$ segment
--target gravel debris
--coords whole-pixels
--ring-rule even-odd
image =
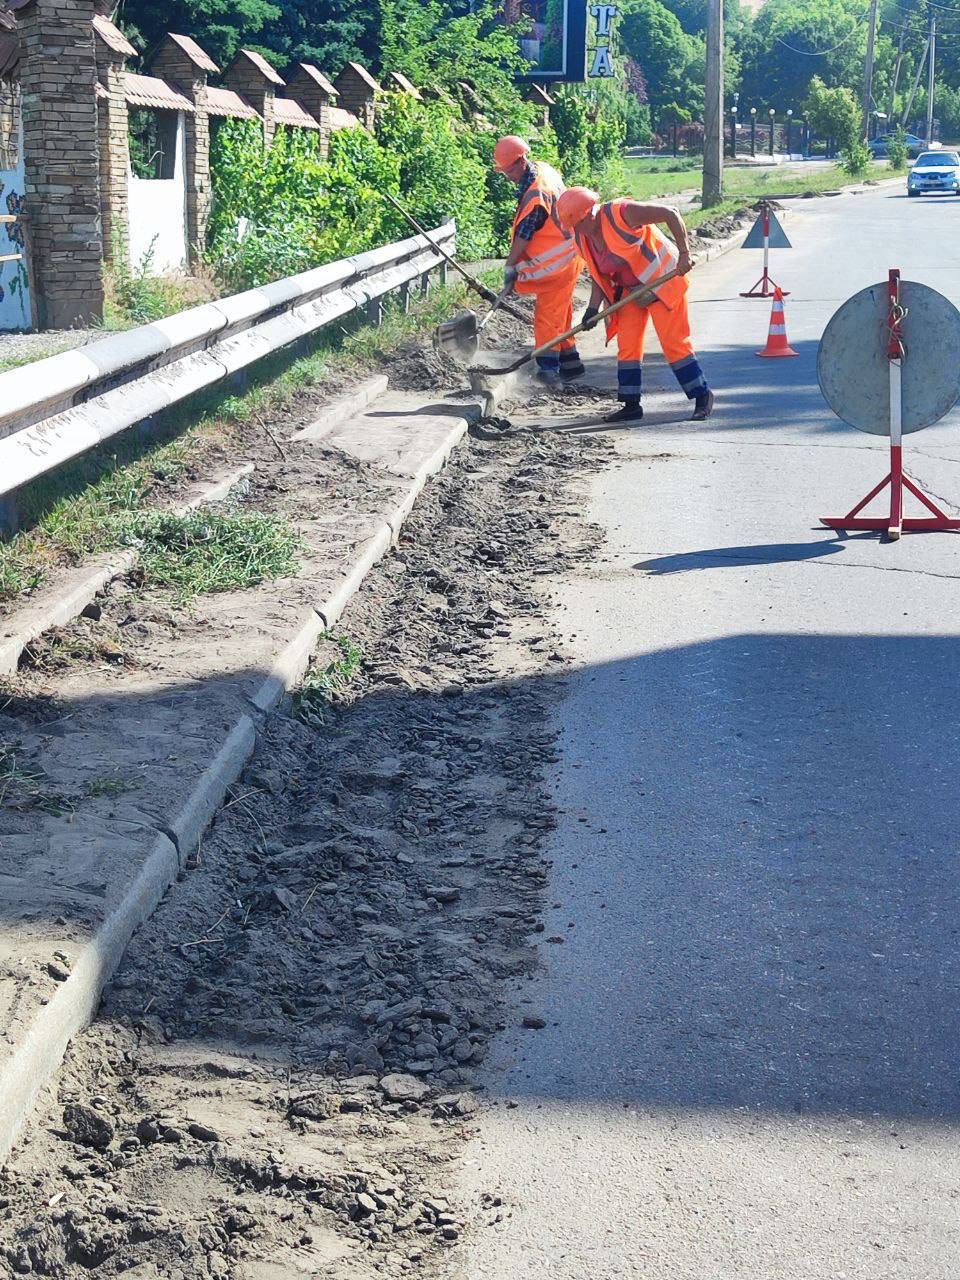
[[[555,758],[549,712],[563,679],[563,643],[549,620],[543,580],[596,553],[597,531],[582,522],[578,483],[609,458],[610,446],[593,436],[519,434],[465,442],[420,498],[394,552],[371,573],[339,625],[361,654],[359,672],[310,726],[289,702],[265,721],[255,758],[163,903],[134,938],[91,1029],[74,1039],[46,1110],[40,1108],[0,1179],[0,1274],[150,1280],[348,1280],[441,1274],[471,1223],[454,1196],[456,1162],[479,1102],[473,1085],[491,1036],[517,1014],[506,1007],[512,985],[535,969],[546,867],[541,848],[554,822],[544,773]],[[169,626],[126,598],[134,626]],[[343,654],[332,636],[314,658],[320,670]],[[301,481],[294,463],[281,479],[291,502]],[[122,622],[108,595],[103,616]],[[150,646],[149,627],[131,648]]]

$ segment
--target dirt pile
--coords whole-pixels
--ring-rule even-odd
[[[541,842],[553,823],[542,773],[554,756],[547,714],[564,656],[549,623],[539,579],[593,553],[596,534],[575,520],[577,479],[605,459],[607,446],[591,438],[544,434],[465,444],[422,496],[396,551],[369,578],[341,624],[361,659],[350,684],[339,678],[346,646],[328,640],[300,696],[312,725],[295,718],[293,703],[269,719],[256,757],[159,910],[136,936],[93,1027],[74,1043],[53,1097],[0,1179],[0,1271],[70,1280],[91,1275],[148,1280],[307,1280],[431,1274],[458,1240],[465,1223],[446,1192],[446,1173],[477,1100],[470,1086],[491,1034],[513,1012],[503,1007],[505,984],[533,967],[545,874]],[[342,688],[332,705],[319,695]]]

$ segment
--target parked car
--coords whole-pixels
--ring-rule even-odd
[[[873,158],[883,158],[887,156],[890,135],[885,134],[875,138],[867,144]],[[917,158],[925,147],[924,141],[912,133],[906,133],[905,138],[909,158]]]
[[[956,151],[943,149],[922,152],[908,173],[907,182],[907,191],[909,198],[927,193],[935,193],[960,195],[960,154]]]

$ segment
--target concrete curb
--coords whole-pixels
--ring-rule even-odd
[[[154,834],[142,868],[124,898],[113,908],[82,953],[74,970],[36,1017],[0,1076],[0,1161],[5,1159],[42,1088],[59,1068],[71,1038],[85,1026],[94,1015],[104,983],[115,968],[136,928],[150,915],[179,871],[178,853],[172,841],[164,834]]]
[[[323,409],[313,421],[290,437],[289,441],[318,440],[338,420],[358,413],[386,391],[389,378],[385,375],[378,375],[365,381],[350,394],[332,402]]]
[[[258,723],[302,676],[318,638],[335,623],[371,568],[389,550],[430,476],[438,472],[484,408],[475,402],[465,402],[461,414],[450,417],[450,428],[436,449],[407,481],[407,492],[392,511],[386,512],[375,534],[356,549],[354,562],[328,597],[320,602],[277,656],[269,673],[250,700],[254,715],[241,714],[225,734],[218,752],[180,809],[159,832],[151,832],[142,867],[126,894],[112,907],[82,951],[74,970],[24,1033],[21,1042],[0,1072],[0,1162],[6,1158],[41,1090],[58,1069],[69,1042],[93,1017],[103,988],[117,966],[133,932],[151,914],[197,844],[231,786],[235,783],[256,747]],[[511,390],[516,379],[504,378],[498,388],[497,403]]]

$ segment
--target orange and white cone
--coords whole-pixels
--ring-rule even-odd
[[[769,358],[795,357],[799,355],[788,343],[786,333],[783,294],[782,290],[778,287],[774,291],[768,337],[766,347],[761,351],[755,353],[758,357]]]

